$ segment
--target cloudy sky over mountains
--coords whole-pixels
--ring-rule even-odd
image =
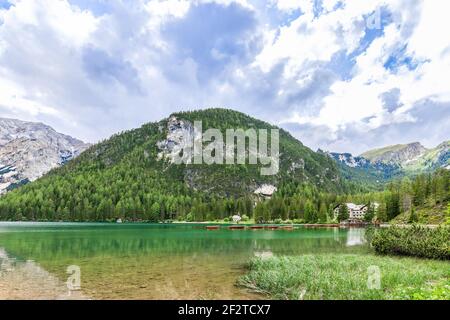
[[[430,147],[450,138],[450,18],[450,2],[441,0],[234,0],[149,1],[139,0],[0,0],[0,116],[45,122],[60,131],[91,142],[107,137],[113,133],[138,126],[146,122],[160,119],[175,111],[207,107],[229,107],[284,127],[311,148],[359,153],[367,149],[390,144],[418,141]]]

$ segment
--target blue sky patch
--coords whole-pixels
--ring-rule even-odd
[[[411,71],[415,70],[419,64],[413,57],[409,56],[406,55],[407,44],[401,48],[388,57],[384,64],[384,68],[392,72],[397,72],[400,67],[405,66]]]
[[[113,8],[112,7],[112,1],[108,0],[69,0],[69,3],[78,7],[82,10],[87,10],[91,12],[96,16],[100,16],[112,12]]]
[[[386,26],[393,22],[392,16],[390,12],[385,8],[380,8],[379,14],[380,22],[380,28],[375,27],[367,23],[369,17],[376,13],[374,12],[370,15],[364,16],[362,20],[366,22],[365,31],[365,35],[361,40],[358,48],[352,53],[352,57],[359,55],[365,51],[371,45],[374,40],[383,36],[384,34],[384,30]]]
[[[9,9],[12,5],[8,0],[0,0],[0,9]]]
[[[351,80],[352,76],[352,71],[354,66],[356,62],[354,55],[347,55],[345,50],[341,50],[332,56],[331,61],[327,64],[327,68],[332,71],[339,76],[341,80],[346,81]]]

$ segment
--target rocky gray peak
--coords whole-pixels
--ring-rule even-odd
[[[369,151],[360,156],[367,158],[373,163],[379,163],[392,164],[403,165],[416,160],[422,156],[427,152],[427,149],[418,142],[414,142],[409,144],[389,146],[384,148],[377,149]]]
[[[0,118],[0,194],[19,185],[35,180],[52,169],[65,163],[78,155],[90,145],[81,141],[57,132],[49,126],[42,123],[29,122],[13,119]]]
[[[405,174],[414,174],[426,172],[431,172],[439,168],[443,168],[450,169],[450,141],[446,141],[433,148],[428,149],[418,142],[407,144],[389,146],[368,151],[356,157],[349,153],[336,153],[323,151],[319,149],[317,152],[327,155],[333,159],[339,164],[344,175],[350,176],[358,179],[362,177],[365,179],[376,179],[377,183],[389,179]]]
[[[391,162],[403,164],[417,159],[423,155],[427,152],[427,149],[418,142],[417,142],[406,145],[406,147],[396,152],[393,152],[391,156]]]
[[[56,133],[56,131],[50,127],[41,123],[28,122],[15,119],[0,118],[0,145],[5,145],[13,140],[18,138],[37,139],[43,136],[50,136]]]
[[[194,139],[200,138],[194,136],[194,127],[192,123],[188,121],[180,119],[172,115],[167,122],[167,132],[166,139],[158,142],[157,146],[161,151],[158,155],[158,159],[169,159],[172,163],[175,157],[180,155],[182,150],[191,150],[186,154],[182,155],[184,159],[191,159],[193,151],[188,147],[192,145]]]

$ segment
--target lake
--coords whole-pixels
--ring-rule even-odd
[[[12,223],[1,222],[0,227],[0,299],[55,299],[78,298],[101,299],[257,299],[264,298],[234,285],[237,278],[245,273],[245,263],[254,256],[291,255],[310,253],[365,253],[369,250],[364,241],[364,228],[313,228],[299,227],[292,230],[229,230],[224,226],[217,230],[206,230],[205,224],[120,224],[86,223]],[[80,269],[81,290],[73,292],[67,289],[66,282],[69,276],[67,269],[70,265]]]

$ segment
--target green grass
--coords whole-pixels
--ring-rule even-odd
[[[446,217],[447,203],[439,204],[435,204],[431,201],[429,201],[422,206],[416,208],[416,212],[418,219],[418,224],[430,224],[437,225],[442,224],[446,222]],[[410,212],[404,212],[399,215],[389,222],[392,224],[409,224]]]
[[[249,272],[238,280],[238,284],[273,299],[339,300],[358,299],[368,300],[373,299],[379,300],[390,299],[450,299],[450,263],[445,261],[439,261],[410,258],[391,257],[371,255],[321,254],[290,257],[275,257],[267,259],[254,259],[248,264]],[[380,289],[369,289],[367,284],[369,275],[368,267],[377,266],[381,273]]]

